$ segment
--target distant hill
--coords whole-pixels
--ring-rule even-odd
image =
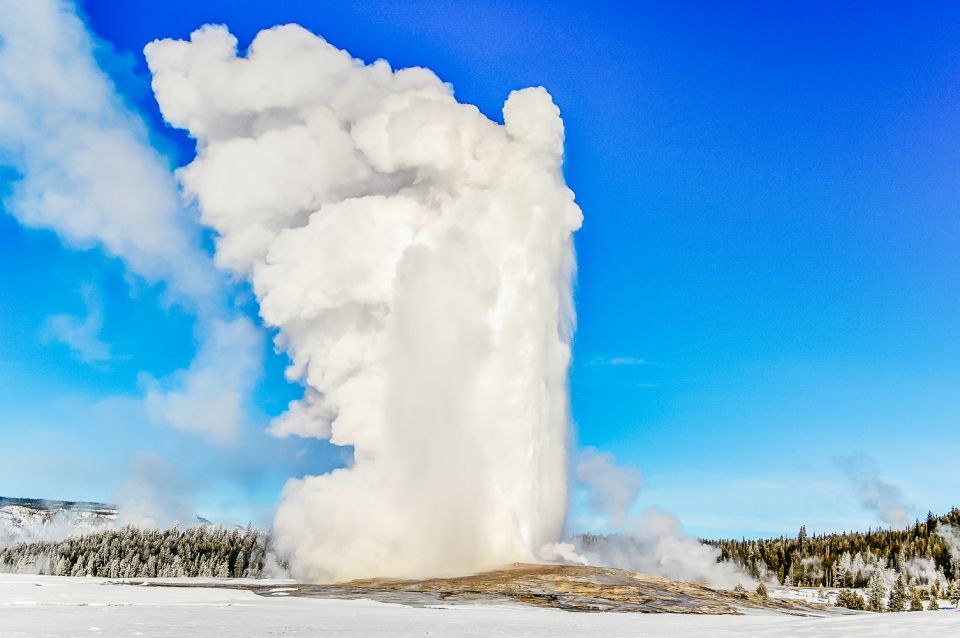
[[[0,545],[7,545],[18,542],[45,540],[57,540],[70,535],[100,531],[110,526],[116,519],[118,510],[115,505],[102,503],[7,497],[0,496]]]
[[[97,502],[56,500],[0,496],[0,547],[19,542],[58,541],[68,537],[103,531],[116,527],[119,510],[117,505]],[[240,525],[233,523],[216,523],[200,515],[194,515],[194,519],[186,521],[185,526],[224,526],[228,528],[245,529]],[[180,525],[179,521],[173,524]]]
[[[0,496],[0,508],[13,506],[26,508],[38,511],[45,511],[52,512],[63,511],[86,512],[104,515],[116,515],[118,506],[111,504],[81,501],[64,501],[43,499],[21,498]]]

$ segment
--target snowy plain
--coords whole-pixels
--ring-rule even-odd
[[[0,574],[0,636],[7,637],[128,636],[187,637],[309,636],[347,638],[374,636],[428,636],[459,637],[474,636],[551,637],[567,636],[640,637],[815,636],[960,636],[960,612],[877,614],[861,613],[815,617],[767,613],[738,616],[706,616],[663,614],[580,613],[513,605],[470,605],[415,607],[361,600],[332,600],[290,597],[262,597],[248,591],[223,588],[150,587],[118,583],[102,579]]]

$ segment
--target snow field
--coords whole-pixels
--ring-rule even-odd
[[[861,613],[807,617],[758,612],[741,616],[703,616],[660,614],[578,613],[513,605],[487,605],[419,608],[361,600],[328,600],[292,597],[261,597],[248,591],[214,588],[147,587],[113,582],[102,579],[0,574],[0,634],[3,638],[98,636],[204,637],[301,636],[344,638],[377,636],[518,637],[602,636],[606,638],[687,636],[692,637],[881,636],[960,635],[960,612],[877,614]]]

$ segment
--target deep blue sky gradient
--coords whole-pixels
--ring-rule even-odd
[[[675,511],[694,534],[792,533],[802,523],[820,531],[879,523],[845,484],[837,458],[855,455],[873,459],[882,476],[903,488],[915,515],[955,505],[960,415],[960,5],[948,3],[686,2],[639,3],[569,2],[281,2],[168,0],[159,4],[88,0],[81,5],[92,31],[105,42],[99,58],[129,102],[142,112],[174,165],[190,161],[193,145],[181,132],[164,127],[152,97],[141,48],[155,37],[184,38],[203,23],[226,23],[245,47],[260,28],[296,21],[367,62],[383,57],[395,67],[426,65],[494,120],[511,89],[545,85],[561,109],[567,129],[566,175],[586,218],[576,239],[579,263],[572,403],[580,443],[608,450],[643,469],[648,483],[641,501]],[[182,464],[191,476],[210,471],[202,501],[225,512],[268,511],[285,477],[328,468],[342,456],[328,446],[300,441],[275,442],[255,432],[227,451],[139,423],[72,422],[70,403],[136,390],[140,371],[160,376],[188,363],[193,350],[191,319],[163,306],[158,291],[125,276],[122,265],[95,252],[66,249],[52,233],[21,229],[9,215],[0,220],[0,390],[0,460],[18,458],[17,472],[0,472],[0,494],[105,500],[123,479],[131,454],[149,452]],[[95,368],[77,361],[63,348],[38,338],[47,315],[83,311],[79,288],[86,283],[98,290],[105,314],[102,336],[119,356]],[[276,414],[298,391],[282,380],[283,359],[268,352],[257,402],[264,415]],[[38,447],[71,468],[42,480],[25,472]]]

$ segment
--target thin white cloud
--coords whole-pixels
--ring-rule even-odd
[[[85,307],[85,313],[81,316],[59,314],[48,317],[41,330],[41,338],[47,342],[56,342],[67,346],[76,358],[86,363],[98,363],[107,361],[113,358],[110,346],[101,340],[99,336],[102,326],[102,311],[100,302],[91,286],[84,286],[81,291]]]
[[[648,361],[642,358],[633,356],[624,355],[610,357],[598,356],[587,358],[585,362],[590,366],[601,367],[611,366],[616,367],[630,367],[648,365]]]
[[[644,359],[631,356],[622,356],[618,357],[613,357],[605,361],[606,364],[613,366],[636,366],[643,365],[647,363]]]

